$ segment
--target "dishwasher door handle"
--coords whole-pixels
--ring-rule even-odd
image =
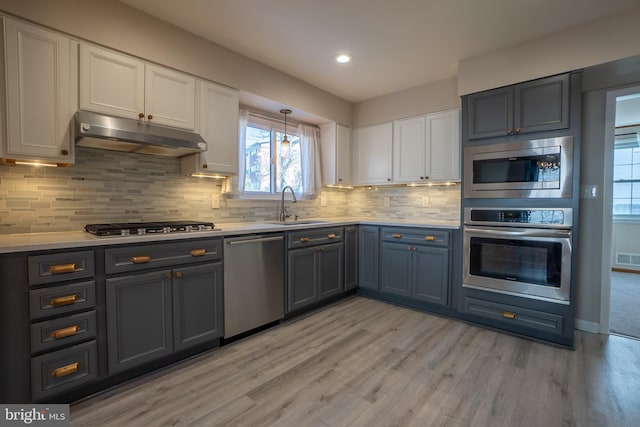
[[[276,237],[258,238],[254,239],[238,240],[230,240],[226,242],[227,244],[231,245],[235,245],[252,243],[276,241],[282,240],[285,238],[282,236],[274,236]]]

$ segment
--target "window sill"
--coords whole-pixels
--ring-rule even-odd
[[[636,224],[640,225],[640,215],[635,216],[629,215],[620,215],[616,216],[614,215],[613,219],[613,223],[616,224]]]

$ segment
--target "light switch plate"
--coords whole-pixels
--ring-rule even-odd
[[[583,199],[597,199],[599,196],[598,185],[581,185],[580,188],[580,198]]]
[[[384,207],[390,207],[390,198],[388,197],[384,197],[383,202]]]
[[[423,196],[422,199],[422,207],[429,207],[429,196]]]
[[[212,194],[211,197],[211,208],[214,209],[220,209],[220,196],[216,194]]]
[[[323,196],[321,196],[320,199],[320,206],[322,207],[326,207],[327,205],[327,198]]]

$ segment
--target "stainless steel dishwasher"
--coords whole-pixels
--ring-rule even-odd
[[[278,320],[284,318],[284,234],[253,235],[224,239],[224,295],[225,339]]]

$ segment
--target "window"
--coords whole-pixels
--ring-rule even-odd
[[[640,219],[640,150],[636,142],[635,147],[623,146],[625,145],[617,146],[614,152],[613,189],[613,215],[638,215]]]
[[[273,195],[281,192],[284,187],[291,186],[297,194],[302,194],[302,168],[300,144],[297,129],[287,126],[287,138],[290,142],[287,146],[281,143],[284,137],[284,125],[277,121],[249,116],[246,131],[244,193],[248,195]]]

